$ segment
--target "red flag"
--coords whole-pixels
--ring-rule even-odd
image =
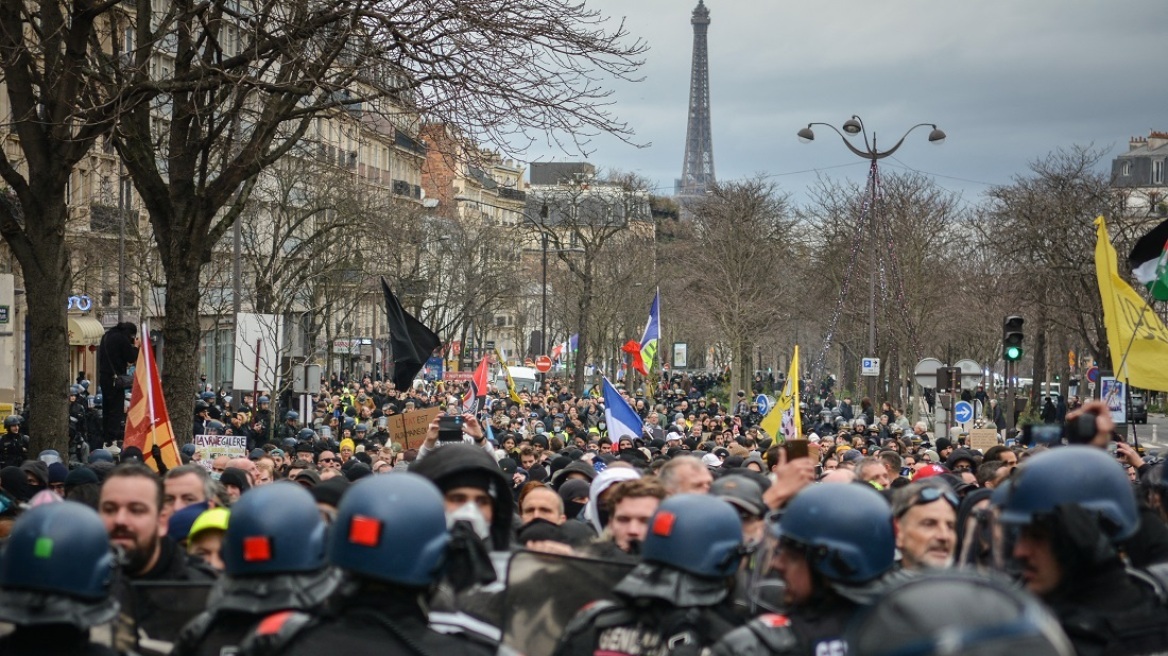
[[[648,373],[644,365],[641,353],[641,346],[639,342],[635,340],[629,340],[626,344],[622,346],[622,351],[628,353],[632,356],[632,367],[644,376],[648,376]]]
[[[145,463],[157,472],[159,468],[153,454],[153,448],[156,444],[161,452],[163,464],[168,470],[181,465],[181,460],[162,392],[161,381],[148,339],[142,341],[135,368],[130,407],[127,415],[123,447],[135,446],[141,449]]]
[[[481,361],[472,379],[470,388],[464,396],[462,400],[462,408],[464,413],[475,413],[482,405],[479,399],[485,399],[488,388],[489,357],[484,357]]]

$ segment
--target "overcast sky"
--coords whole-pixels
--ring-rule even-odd
[[[794,134],[812,120],[840,124],[854,113],[888,146],[915,123],[937,123],[949,136],[942,146],[927,143],[927,128],[913,133],[897,153],[881,163],[891,169],[913,168],[929,174],[943,187],[962,193],[966,201],[976,202],[989,185],[1009,183],[1012,176],[1026,172],[1028,163],[1060,146],[1092,143],[1116,154],[1126,149],[1130,136],[1146,136],[1149,129],[1168,130],[1168,101],[1164,73],[1168,58],[1168,2],[1161,0],[820,0],[810,1],[706,0],[712,16],[708,39],[715,170],[720,181],[767,173],[799,200],[818,174],[864,181],[866,162],[847,151],[836,135],[820,127],[812,144],[801,144]],[[602,168],[636,171],[652,180],[659,192],[671,194],[683,162],[692,44],[691,12],[697,0],[588,0],[588,5],[626,23],[628,31],[649,43],[643,83],[617,85],[614,110],[649,146],[640,150],[611,138],[597,138],[590,161]],[[525,160],[572,160],[563,154],[537,148]]]

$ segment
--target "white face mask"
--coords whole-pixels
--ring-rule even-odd
[[[490,538],[490,526],[476,504],[472,502],[469,502],[446,514],[448,529],[452,527],[456,523],[460,521],[468,522],[474,532],[480,539],[487,540]]]
[[[221,472],[216,471],[212,470],[210,473],[210,477],[211,479],[216,481],[220,480]]]

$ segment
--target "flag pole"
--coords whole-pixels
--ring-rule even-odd
[[[143,326],[143,332],[148,338],[142,342],[141,348],[145,349],[143,358],[146,369],[145,375],[146,383],[146,394],[150,425],[150,444],[156,444],[156,415],[154,405],[153,393],[152,366],[152,354],[150,349],[148,337],[149,336],[148,323]]]

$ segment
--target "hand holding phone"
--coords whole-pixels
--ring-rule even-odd
[[[439,417],[438,438],[438,442],[460,442],[464,441],[463,434],[463,417],[459,415],[446,415]]]

